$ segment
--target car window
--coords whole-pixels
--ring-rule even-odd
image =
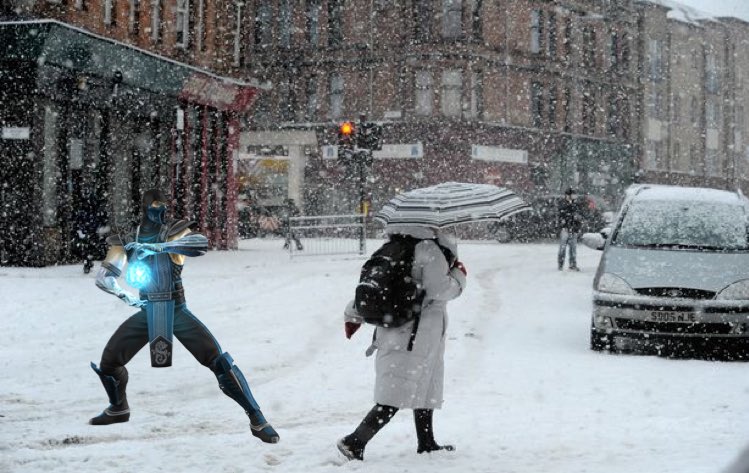
[[[742,206],[711,202],[695,201],[664,201],[644,200],[632,202],[628,207],[621,224],[612,243],[619,245],[647,247],[658,247],[674,249],[737,250],[745,250],[749,248],[747,239],[746,216]]]

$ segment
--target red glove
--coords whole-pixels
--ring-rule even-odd
[[[456,260],[453,265],[453,267],[458,269],[465,275],[463,276],[467,276],[467,271],[465,267],[461,261]]]
[[[361,325],[360,323],[350,322],[345,322],[344,330],[347,339],[350,339],[354,334],[360,327]]]

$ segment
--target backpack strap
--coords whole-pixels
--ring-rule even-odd
[[[414,321],[411,332],[407,349],[409,352],[413,350],[413,346],[416,336],[420,320],[420,314],[419,314],[414,317]]]

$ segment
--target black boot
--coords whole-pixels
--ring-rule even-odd
[[[418,442],[417,453],[431,452],[440,450],[451,451],[455,450],[454,446],[450,445],[441,445],[437,444],[434,438],[433,427],[433,409],[414,409],[414,418]]]
[[[364,449],[366,445],[390,420],[398,410],[398,408],[377,404],[368,413],[354,432],[339,440],[337,444],[338,449],[348,460],[363,460]]]
[[[91,260],[87,259],[84,263],[83,270],[84,274],[88,274],[92,268],[93,267],[93,263]]]
[[[100,378],[109,398],[110,404],[101,414],[88,420],[91,425],[107,425],[117,423],[128,422],[130,415],[129,408],[126,397],[126,387],[128,379],[128,374],[125,366],[121,367],[111,375],[104,374],[94,363],[90,363],[92,368]]]

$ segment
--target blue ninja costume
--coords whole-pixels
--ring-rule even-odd
[[[128,373],[125,366],[142,347],[148,343],[152,367],[171,367],[173,338],[177,338],[199,362],[213,371],[223,392],[241,406],[249,417],[252,434],[265,442],[276,443],[280,437],[266,420],[252,394],[245,378],[228,353],[224,352],[207,327],[187,308],[181,274],[185,258],[204,255],[208,248],[208,241],[202,234],[190,232],[191,222],[180,220],[165,222],[166,199],[159,190],[145,192],[143,199],[143,217],[133,236],[112,235],[107,239],[109,251],[97,276],[97,286],[140,310],[125,321],[114,333],[104,348],[99,366],[90,364],[100,378],[109,398],[110,405],[99,415],[89,420],[92,425],[104,425],[128,421],[130,416],[126,395]],[[127,283],[139,289],[139,298],[123,289],[116,282],[124,270]]]

